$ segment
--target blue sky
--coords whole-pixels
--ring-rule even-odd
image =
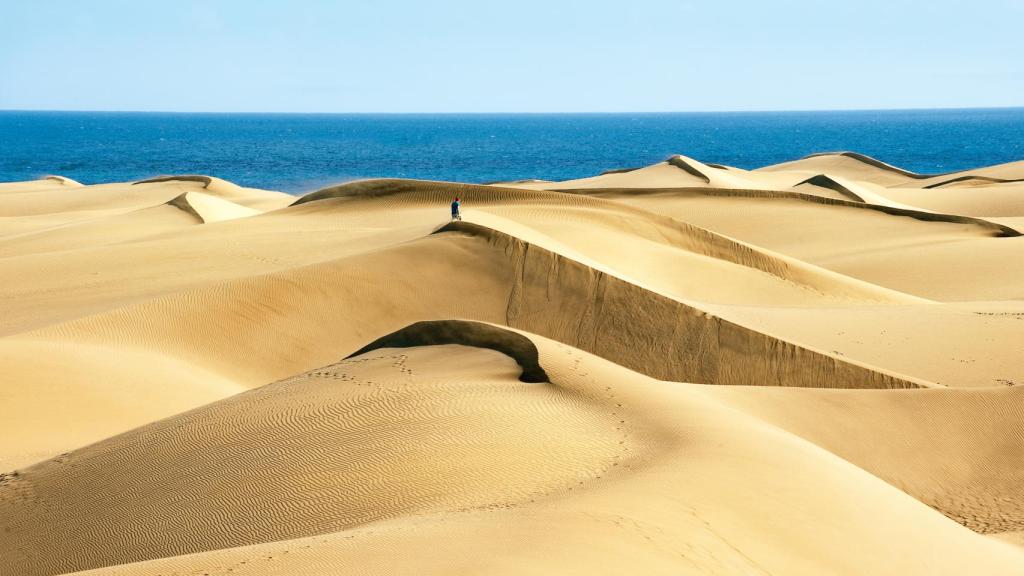
[[[562,112],[776,110],[1024,106],[1024,0],[931,1],[867,0],[840,2],[778,1],[520,0],[502,3],[474,1],[222,1],[0,0],[0,109],[143,110],[307,112]]]

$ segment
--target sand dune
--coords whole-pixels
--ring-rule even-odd
[[[989,182],[976,180],[972,177],[966,177],[970,179],[959,182],[972,185],[954,185],[937,187],[928,189],[910,188],[896,188],[885,191],[887,197],[935,211],[989,218],[1010,216],[1014,217],[1024,216],[1024,181]]]
[[[1023,394],[1024,282],[1020,162],[936,176],[915,174],[858,154],[835,152],[751,171],[675,156],[659,164],[564,182],[534,180],[483,185],[386,179],[345,183],[296,198],[197,174],[87,187],[63,178],[0,185],[0,436],[0,575],[104,574],[567,573],[743,574],[1024,574]],[[447,206],[454,195],[463,200],[464,222],[448,222]]]
[[[854,180],[883,185],[903,184],[909,181],[924,180],[947,175],[923,175],[911,172],[859,153],[851,152],[831,152],[814,154],[801,159],[758,169],[765,172],[780,171],[805,171],[826,172]]]
[[[865,202],[864,198],[849,186],[840,182],[834,178],[824,174],[820,174],[811,177],[795,185],[794,188],[801,186],[812,186],[829,189],[838,192],[847,199],[851,199],[857,202]]]
[[[50,180],[55,181],[65,186],[76,187],[80,187],[84,185],[72,179],[65,177],[57,175],[50,175],[45,177],[45,180]]]
[[[158,182],[129,184],[106,184],[69,189],[64,184],[54,184],[52,180],[39,181],[35,183],[12,183],[3,194],[0,216],[21,216],[73,212],[87,212],[103,214],[121,213],[169,201],[184,192],[191,190],[203,190],[208,194],[262,211],[283,206],[291,201],[291,197],[283,193],[244,188],[216,179],[209,179],[223,185],[207,186],[205,176],[201,181],[173,179],[162,179]]]
[[[1011,180],[972,175],[965,175],[938,182],[921,187],[925,189],[930,189],[942,187],[965,186],[973,186],[986,185],[996,183],[1012,183],[1022,181],[1018,179]]]
[[[213,196],[197,192],[186,192],[169,201],[168,204],[176,207],[196,217],[202,223],[207,223],[246,217],[259,214],[259,210],[245,206]]]
[[[831,390],[787,390],[783,395],[772,389],[713,387],[706,391],[740,410],[801,436],[880,477],[963,524],[982,533],[1016,532],[1024,528],[1024,469],[1020,466],[1024,433],[1024,390],[1018,387],[953,390],[894,391],[876,394],[862,394]]]
[[[143,574],[184,569],[227,573],[230,567],[320,574],[369,566],[381,571],[447,572],[494,566],[499,569],[604,572],[642,563],[654,572],[789,573],[839,572],[960,573],[971,570],[1012,574],[1022,555],[1010,546],[974,534],[890,485],[804,439],[736,409],[700,387],[654,381],[563,345],[530,335],[551,382],[529,384],[518,381],[519,366],[499,352],[463,346],[379,349],[140,429],[25,470],[5,483],[2,520],[20,548],[52,550],[46,562],[12,554],[7,568],[26,574],[42,574],[157,558],[168,559],[101,572]],[[55,522],[78,527],[70,540],[42,527]],[[127,477],[112,474],[130,463],[134,473]],[[546,526],[559,526],[555,548]],[[44,505],[59,493],[61,508]],[[492,549],[487,558],[471,552]]]
[[[76,181],[62,176],[54,175],[49,175],[34,181],[22,182],[0,182],[0,193],[13,192],[26,192],[58,188],[63,187],[80,187],[82,185]]]

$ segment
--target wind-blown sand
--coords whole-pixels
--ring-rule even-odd
[[[1024,574],[1024,226],[1024,162],[943,175],[918,175],[854,153],[831,153],[750,171],[677,156],[656,165],[565,182],[521,181],[486,186],[404,180],[355,181],[297,198],[196,175],[87,186],[59,177],[0,186],[0,472],[0,575],[127,574],[549,573],[554,574]],[[448,222],[448,202],[462,197],[464,222]]]

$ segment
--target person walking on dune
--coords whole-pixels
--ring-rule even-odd
[[[460,211],[460,206],[461,206],[459,198],[456,197],[451,204],[451,215],[452,221],[458,220],[461,221],[462,219]]]

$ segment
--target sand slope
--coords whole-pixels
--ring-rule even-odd
[[[976,535],[890,485],[800,437],[741,412],[700,387],[654,381],[577,350],[531,335],[550,382],[522,383],[519,365],[499,352],[466,345],[378,349],[149,426],[28,469],[4,485],[5,526],[19,548],[59,551],[45,559],[10,556],[9,569],[36,574],[231,547],[220,552],[126,567],[126,573],[142,574],[184,569],[222,573],[237,569],[327,573],[367,566],[384,571],[446,572],[475,569],[610,573],[640,563],[655,573],[877,573],[960,573],[971,570],[1014,574],[1022,554],[1005,544]],[[69,541],[42,527],[53,522],[80,528]],[[129,464],[134,472],[128,477],[111,474]],[[60,509],[44,505],[60,492]],[[472,550],[493,550],[485,559]]]
[[[674,156],[660,164],[566,182],[527,181],[486,186],[390,179],[352,182],[296,198],[194,174],[88,187],[62,178],[0,185],[0,450],[0,574],[45,575],[92,569],[98,574],[573,573],[753,574],[1024,574],[1023,396],[1024,286],[1018,163],[943,175],[918,175],[857,154],[838,152],[750,171]],[[463,199],[464,222],[449,223],[446,208],[454,195]]]

